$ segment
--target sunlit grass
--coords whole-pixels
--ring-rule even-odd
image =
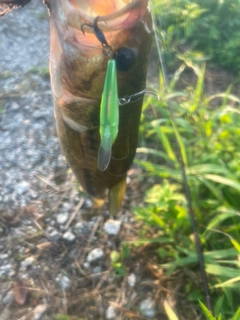
[[[199,235],[204,253],[205,267],[208,278],[213,304],[214,314],[218,316],[221,312],[221,317],[210,319],[233,319],[238,312],[240,290],[239,286],[240,276],[240,265],[239,261],[240,247],[240,157],[239,148],[240,134],[239,125],[240,121],[239,106],[240,102],[239,98],[231,94],[231,85],[226,92],[207,97],[204,90],[204,82],[205,64],[201,67],[195,66],[194,71],[199,70],[197,84],[180,92],[175,89],[181,75],[185,68],[183,64],[173,76],[169,86],[169,93],[161,89],[160,102],[153,98],[148,98],[147,102],[148,106],[144,106],[143,120],[140,132],[145,139],[144,146],[138,149],[138,154],[144,154],[144,159],[135,161],[145,169],[147,175],[154,177],[159,182],[146,191],[145,205],[134,210],[137,219],[143,220],[148,228],[156,228],[156,238],[163,238],[165,242],[159,241],[159,247],[155,249],[161,265],[169,275],[182,268],[188,268],[195,272],[198,268],[198,261],[183,188],[181,167],[179,163],[179,156],[176,151],[176,140],[178,142],[186,170],[195,216],[197,220]],[[185,287],[185,293],[188,299],[198,304],[198,299],[204,301],[203,291],[201,287],[193,288],[189,277],[189,283]],[[169,101],[174,108],[175,120],[174,123],[169,114]],[[155,116],[150,119],[148,108],[154,106]],[[146,144],[158,144],[158,149],[147,148]],[[218,106],[210,104],[213,100],[218,98]]]

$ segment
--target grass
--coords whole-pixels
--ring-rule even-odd
[[[200,51],[196,54],[195,49],[201,49],[199,34],[193,32],[200,24],[199,19],[209,19],[216,14],[211,9],[216,5],[215,0],[208,3],[195,1],[179,1],[177,2],[165,1],[154,1],[160,27],[157,31],[166,55],[171,50],[173,59],[176,63],[169,66],[176,69],[166,90],[164,86],[163,76],[160,72],[159,81],[160,89],[156,89],[160,97],[158,102],[153,96],[146,99],[140,132],[142,146],[138,149],[139,159],[135,162],[145,169],[146,176],[152,178],[154,183],[145,193],[144,206],[134,208],[136,219],[144,222],[144,228],[140,230],[138,243],[154,243],[154,249],[160,266],[170,275],[181,272],[191,274],[183,287],[188,300],[194,302],[197,310],[199,305],[207,319],[240,319],[240,290],[239,286],[240,276],[239,256],[240,252],[240,153],[239,149],[240,133],[239,126],[240,118],[240,98],[232,93],[234,84],[230,84],[225,92],[207,96],[205,89],[206,69],[210,65],[203,62],[207,50]],[[184,164],[200,240],[204,256],[205,265],[212,302],[214,316],[210,314],[204,303],[205,299],[199,273],[198,258],[196,252],[193,233],[188,214],[188,203],[186,199],[177,145],[178,144]],[[240,10],[239,3],[232,1],[227,5],[227,1],[222,1],[219,10],[225,9],[228,14],[235,5]],[[187,83],[182,80],[186,71],[195,74],[196,83]],[[211,33],[201,34],[203,42],[210,46]],[[215,57],[219,48],[212,45],[211,60],[219,62]],[[178,319],[176,315],[165,306],[169,319]],[[228,67],[238,63],[238,59],[231,56]],[[149,230],[154,230],[154,240],[147,237]],[[170,103],[174,111],[174,119],[170,116],[169,107]],[[180,40],[189,47],[184,51],[180,44]],[[184,20],[184,8],[188,21]]]
[[[190,56],[195,59],[199,59],[203,55],[208,57],[212,61],[216,62],[223,67],[230,69],[239,74],[240,70],[240,62],[239,53],[240,45],[238,33],[240,25],[239,17],[240,9],[239,1],[235,0],[213,0],[209,1],[205,0],[180,0],[176,1],[166,0],[154,0],[156,14],[158,18],[158,33],[165,51],[165,55],[169,66],[181,56],[186,58]]]
[[[169,275],[180,269],[184,270],[189,269],[198,277],[198,262],[192,230],[188,216],[188,208],[182,181],[182,174],[176,147],[178,143],[185,167],[200,238],[205,260],[205,266],[212,298],[214,314],[221,315],[222,319],[233,319],[238,312],[240,291],[239,282],[240,225],[239,221],[240,211],[240,193],[239,128],[240,114],[239,109],[240,99],[231,93],[232,86],[224,93],[219,93],[207,97],[204,90],[205,63],[201,66],[192,64],[193,71],[197,76],[196,87],[190,86],[179,92],[176,87],[186,66],[184,62],[172,77],[168,90],[163,88],[163,78],[160,74],[160,101],[153,98],[146,100],[140,133],[144,138],[144,146],[138,149],[138,153],[144,154],[148,158],[135,161],[144,168],[147,175],[153,177],[156,183],[146,191],[145,200],[145,205],[134,210],[137,219],[144,221],[145,233],[141,231],[143,238],[148,230],[154,228],[156,237],[160,239],[159,244],[155,250],[161,265]],[[195,301],[198,305],[198,300],[205,301],[200,281],[196,281],[197,287],[190,278],[185,287],[185,293],[189,301]],[[169,113],[169,106],[170,102],[174,109],[174,122]],[[148,109],[154,108],[154,118]],[[145,147],[146,145],[156,146],[155,148]]]

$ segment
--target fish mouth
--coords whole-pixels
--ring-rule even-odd
[[[50,49],[50,64],[52,88],[55,96],[60,97],[64,95],[72,99],[72,96],[97,99],[101,97],[108,59],[113,57],[119,48],[129,48],[134,55],[134,66],[136,66],[138,60],[142,60],[151,30],[151,18],[147,6],[149,0],[44,0],[49,1],[50,7],[50,30],[51,34]],[[97,24],[97,28],[103,32],[110,49],[107,55],[103,51],[103,44],[94,32],[93,24],[98,16]],[[130,88],[126,89],[132,92]]]
[[[114,31],[131,27],[133,25],[143,17],[147,9],[148,0],[85,0],[51,0],[50,3],[53,8],[56,1],[60,3],[62,13],[58,12],[61,22],[71,28],[80,31],[83,24],[92,25],[96,16],[99,16],[98,22],[98,26],[103,32]],[[92,33],[91,28],[86,28],[86,33]]]

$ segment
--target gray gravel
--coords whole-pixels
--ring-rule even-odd
[[[15,209],[28,204],[39,198],[42,188],[42,178],[47,178],[58,170],[65,169],[66,165],[63,160],[56,135],[53,114],[52,98],[48,74],[42,75],[43,70],[47,70],[49,55],[49,28],[47,8],[38,0],[34,0],[22,9],[14,10],[0,20],[0,211],[11,214]]]
[[[42,4],[40,0],[32,0],[28,5],[21,9],[14,10],[0,19],[0,68],[1,72],[5,70],[27,72],[30,68],[42,66],[46,66],[49,55],[49,28],[47,8]]]

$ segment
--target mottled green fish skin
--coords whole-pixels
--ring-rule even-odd
[[[109,58],[103,54],[101,44],[91,32],[85,29],[85,37],[80,31],[75,34],[74,30],[70,32],[65,25],[62,12],[58,5],[59,1],[51,0],[51,51],[50,58],[51,80],[55,110],[55,115],[58,135],[63,153],[70,167],[85,191],[95,199],[105,199],[106,190],[118,190],[119,194],[124,194],[121,188],[116,186],[124,185],[127,173],[134,159],[138,141],[138,134],[143,98],[119,107],[119,123],[118,128],[113,126],[112,115],[116,110],[101,111],[108,113],[101,125],[100,122],[100,106]],[[135,53],[135,64],[128,72],[117,72],[117,83],[118,97],[120,98],[140,92],[145,89],[148,58],[151,44],[152,32],[151,16],[146,8],[144,15],[128,28],[117,29],[103,32],[112,50],[112,55],[121,48],[129,48]],[[99,170],[98,157],[105,157],[99,153],[101,141],[107,149],[111,149],[110,159],[108,154],[104,156],[110,161],[104,171]],[[116,92],[111,95],[106,95],[107,99],[112,99],[116,105]]]

